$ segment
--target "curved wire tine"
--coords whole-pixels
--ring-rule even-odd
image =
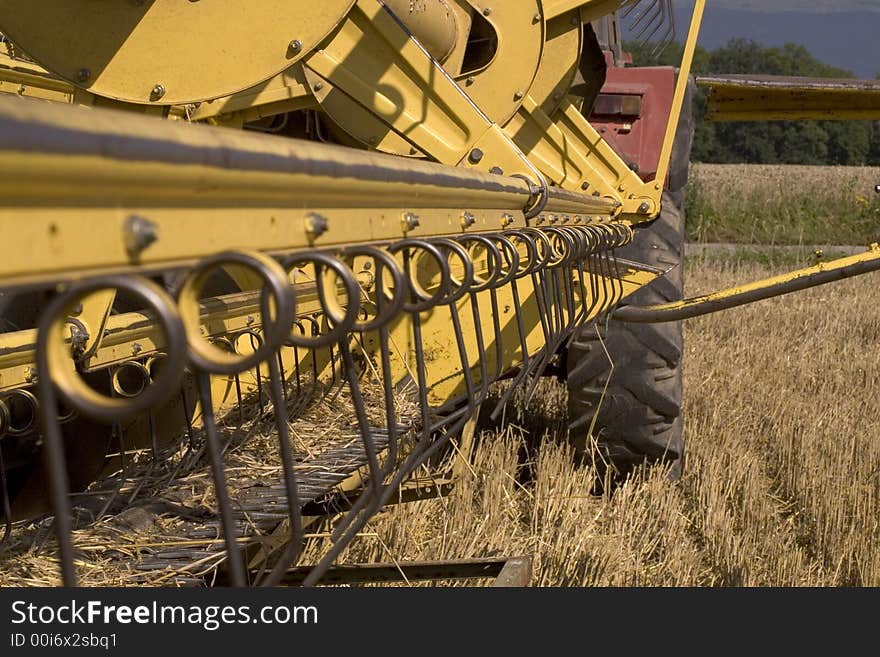
[[[472,413],[476,412],[476,396],[470,362],[466,346],[457,301],[468,294],[474,282],[474,265],[469,253],[462,245],[452,239],[440,238],[433,241],[457,256],[462,262],[464,269],[464,276],[462,280],[456,281],[457,289],[444,300],[449,310],[464,380],[467,399],[467,406]],[[437,411],[442,412],[443,406]]]
[[[501,245],[499,252],[499,276],[489,289],[496,349],[496,367],[495,378],[499,379],[503,372],[504,360],[504,348],[497,292],[498,289],[516,280],[520,270],[520,257],[516,248],[510,240],[502,234],[492,233],[485,236]],[[504,270],[504,262],[507,266],[507,271]]]
[[[480,244],[486,251],[489,274],[488,278],[483,278],[474,273],[474,282],[468,291],[474,324],[474,332],[477,345],[480,373],[480,388],[477,399],[476,406],[488,398],[490,381],[486,359],[485,339],[483,335],[479,293],[493,287],[504,275],[502,267],[502,257],[500,251],[487,237],[480,235],[466,235],[458,237],[458,241],[464,245],[471,244]],[[493,329],[495,310],[493,307]]]
[[[390,345],[388,326],[405,306],[408,294],[408,287],[404,272],[390,252],[373,246],[360,246],[347,248],[342,254],[346,257],[353,258],[359,256],[370,258],[375,266],[375,300],[376,316],[371,320],[366,318],[362,321],[357,322],[354,328],[362,334],[377,329],[379,334],[380,360],[388,445],[387,466],[378,474],[374,474],[374,480],[381,483],[394,467],[398,451],[397,435],[398,431],[396,412],[394,404],[394,389],[392,375]],[[386,271],[392,279],[392,294],[388,295],[385,286],[385,275]],[[364,298],[369,301],[369,296],[364,290]]]
[[[514,306],[521,351],[521,360],[523,368],[528,366],[529,358],[527,339],[527,334],[525,328],[521,302],[518,285],[518,280],[528,274],[537,256],[535,245],[528,238],[525,234],[520,231],[513,230],[506,233],[507,239],[518,240],[526,246],[527,256],[526,264],[510,282],[511,294]]]
[[[73,409],[98,422],[111,424],[133,418],[151,407],[163,404],[177,388],[182,378],[186,360],[186,342],[183,322],[172,299],[158,285],[142,277],[106,276],[74,283],[49,303],[42,314],[37,330],[36,354],[40,403],[40,422],[44,443],[43,452],[50,485],[50,497],[55,518],[54,522],[58,541],[62,577],[65,586],[77,586],[78,580],[74,563],[74,552],[72,536],[72,518],[64,443],[57,411],[58,403],[56,393]],[[129,292],[154,313],[164,333],[167,344],[168,362],[160,373],[156,382],[134,399],[111,398],[97,393],[80,378],[79,373],[69,367],[71,353],[64,335],[65,320],[79,300],[94,292],[115,288]]]
[[[202,407],[202,418],[217,503],[220,514],[232,586],[243,587],[247,581],[243,557],[238,548],[238,537],[226,477],[225,468],[211,392],[211,375],[230,375],[255,367],[259,370],[261,363],[266,361],[277,374],[276,354],[289,335],[295,316],[295,296],[286,271],[278,262],[258,252],[227,251],[208,258],[197,264],[185,279],[178,293],[178,302],[184,312],[182,317],[187,337],[188,357],[196,372],[196,381]],[[255,272],[262,280],[261,304],[263,333],[262,340],[252,354],[247,355],[231,354],[201,338],[198,300],[202,285],[217,268],[236,266]],[[276,418],[283,415],[280,408],[285,408],[282,389],[280,406],[276,406]],[[274,318],[269,310],[269,295],[274,303]],[[273,383],[278,383],[278,375]]]
[[[427,398],[427,378],[421,320],[420,313],[431,309],[450,293],[451,273],[448,261],[436,246],[423,240],[405,239],[392,245],[387,249],[391,254],[401,253],[411,301],[404,306],[405,310],[410,313],[413,332],[416,361],[416,370],[422,429],[419,443],[427,442],[430,438],[429,427],[430,408]],[[441,281],[437,291],[426,298],[420,292],[420,287],[415,281],[414,277],[412,255],[412,250],[420,250],[434,259],[441,273]]]
[[[300,499],[298,489],[294,458],[289,426],[287,420],[287,402],[281,383],[283,379],[277,359],[271,357],[268,361],[270,377],[270,389],[281,457],[288,508],[288,517],[290,524],[290,537],[281,556],[276,562],[270,572],[259,585],[266,586],[275,586],[289,567],[298,558],[304,544],[304,534]],[[267,317],[269,311],[267,305],[262,308]]]
[[[343,372],[351,394],[357,421],[372,478],[375,482],[381,475],[375,444],[366,411],[350,346],[350,333],[363,327],[359,322],[361,304],[360,297],[360,286],[352,270],[341,260],[326,253],[316,252],[295,256],[286,262],[289,268],[306,263],[312,264],[315,268],[317,291],[322,310],[332,328],[325,334],[307,339],[290,334],[286,342],[308,347],[328,346],[335,342],[341,354]],[[338,280],[342,282],[346,294],[345,302],[331,304],[327,289],[323,283],[323,275],[325,269],[334,273]],[[380,258],[381,254],[373,254]]]
[[[416,356],[416,370],[422,427],[421,434],[397,475],[389,486],[382,486],[381,494],[374,495],[371,503],[367,506],[367,500],[362,496],[335,529],[333,534],[334,544],[304,580],[303,586],[311,586],[316,583],[375,512],[384,505],[403,479],[410,474],[411,470],[401,478],[401,474],[415,455],[428,450],[431,436],[430,409],[427,398],[427,374],[425,368],[424,348],[421,327],[421,312],[429,310],[455,293],[451,287],[452,278],[448,260],[435,245],[423,240],[407,239],[388,246],[388,251],[393,254],[402,253],[403,270],[408,282],[407,289],[411,300],[403,307],[411,316]],[[426,295],[413,278],[413,251],[422,251],[434,259],[441,272],[441,282],[435,294]]]

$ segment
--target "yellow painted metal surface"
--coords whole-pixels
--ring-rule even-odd
[[[678,124],[686,92],[706,4],[705,0],[695,0],[691,23],[684,49],[682,63],[679,71],[674,94],[672,107],[668,121],[655,178],[655,188],[658,194],[657,201],[668,173]]]
[[[229,95],[253,86],[277,74],[315,48],[344,17],[355,0],[323,0],[309,3],[280,0],[213,0],[209,2],[184,2],[177,0],[98,2],[91,0],[1,0],[0,5],[0,30],[49,70],[96,94],[131,103],[183,104]]]
[[[840,120],[880,120],[880,81],[766,76],[711,76],[698,78],[697,83],[709,90],[706,119],[713,121]]]

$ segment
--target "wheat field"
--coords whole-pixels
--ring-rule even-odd
[[[880,240],[880,196],[875,191],[875,186],[880,184],[880,167],[740,165],[692,164],[687,192],[688,235],[692,241],[711,242],[730,242],[769,245],[832,244],[845,245],[864,245]]]
[[[876,391],[879,380],[880,288],[877,274],[690,321],[686,326],[685,397],[687,464],[685,476],[679,482],[668,482],[662,471],[648,472],[626,484],[609,499],[591,496],[592,471],[575,465],[566,446],[558,409],[564,406],[564,388],[552,387],[519,418],[514,417],[504,429],[485,432],[471,467],[449,497],[395,507],[375,519],[344,556],[342,561],[385,561],[531,555],[535,586],[875,586],[880,584],[880,408]],[[697,294],[749,278],[763,277],[772,271],[768,265],[734,257],[690,260],[687,267],[687,294]],[[542,439],[541,449],[524,449]]]

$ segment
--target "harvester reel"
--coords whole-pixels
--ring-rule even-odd
[[[316,47],[347,15],[355,0],[322,0],[318,2],[300,2],[285,0],[213,0],[209,3],[189,0],[123,0],[112,2],[89,0],[50,0],[36,3],[25,0],[0,0],[3,33],[48,69],[92,93],[124,102],[167,105],[186,104],[227,96],[258,85],[286,69]]]

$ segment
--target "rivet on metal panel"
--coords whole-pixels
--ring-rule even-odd
[[[154,102],[160,100],[164,96],[166,91],[164,86],[161,84],[156,84],[152,89],[150,95],[150,100]]]
[[[488,7],[485,7],[482,12],[484,16],[488,16],[491,15],[492,11],[492,9]]]
[[[475,148],[469,153],[468,160],[473,164],[477,164],[483,159],[484,155],[483,151],[479,148]]]
[[[507,227],[514,223],[514,218],[512,214],[505,213],[502,217],[501,223],[502,227]]]
[[[295,53],[299,53],[302,48],[302,43],[299,39],[295,39],[289,42],[289,48],[290,52]]]
[[[88,80],[91,76],[91,71],[87,68],[80,68],[77,73],[77,78],[79,82],[84,82]]]
[[[403,214],[402,221],[402,225],[404,232],[407,232],[416,229],[420,224],[420,220],[418,216],[412,213],[407,212]]]
[[[472,213],[466,212],[462,215],[461,223],[463,228],[466,229],[472,226],[476,223],[476,217]]]
[[[329,226],[327,218],[317,213],[310,213],[305,220],[305,226],[306,230],[311,236],[315,238],[320,236],[328,230]]]
[[[123,229],[123,238],[126,250],[131,257],[136,257],[158,239],[158,233],[156,225],[142,216],[132,215],[126,219]]]

